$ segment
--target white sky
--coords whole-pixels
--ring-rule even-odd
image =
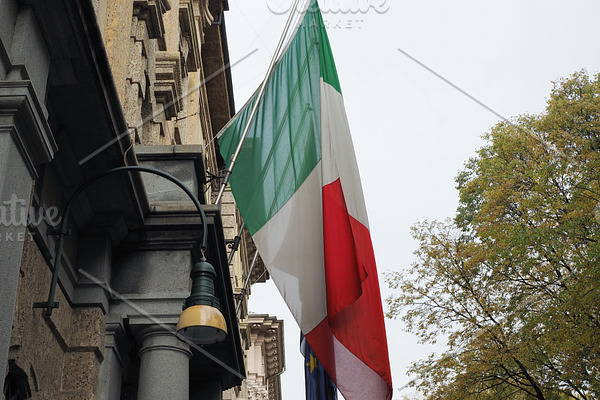
[[[584,68],[593,73],[600,71],[600,0],[553,0],[460,1],[320,0],[328,30],[350,123],[368,209],[373,243],[380,273],[407,268],[414,259],[412,252],[417,246],[408,233],[410,226],[423,218],[440,220],[454,215],[457,203],[454,178],[465,162],[484,143],[479,137],[497,122],[498,118],[399,52],[399,47],[505,117],[542,112],[554,80]],[[230,10],[225,16],[232,64],[255,49],[259,50],[232,69],[236,104],[238,110],[260,84],[288,15],[276,13],[289,9],[292,0],[229,0]],[[252,286],[250,310],[256,313],[267,313],[285,319],[287,371],[282,376],[283,400],[304,400],[303,360],[299,352],[299,330],[273,284],[269,283]],[[435,349],[418,344],[414,336],[403,331],[403,323],[397,319],[386,323],[396,400],[411,390],[397,390],[411,380],[406,371],[411,362],[425,357]],[[382,296],[386,297],[391,293],[380,277]],[[342,9],[358,7],[368,11],[341,13]]]

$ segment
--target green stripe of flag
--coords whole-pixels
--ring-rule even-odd
[[[292,196],[313,170],[321,158],[320,77],[340,91],[339,82],[321,15],[313,0],[303,20],[289,46],[275,67],[232,173],[230,181],[236,201],[251,234],[255,234]],[[219,140],[220,152],[228,164],[237,146],[252,106],[251,101],[232,121]]]
[[[313,0],[308,10],[307,14],[313,14],[315,19],[318,20],[318,24],[320,48],[320,74],[324,82],[330,85],[341,94],[341,88],[330,44],[320,11],[319,10],[316,0]]]

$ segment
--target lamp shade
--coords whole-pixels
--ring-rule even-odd
[[[176,328],[178,337],[183,340],[198,344],[210,344],[224,341],[227,335],[227,328],[225,319],[219,308],[220,308],[219,302],[214,293],[214,280],[217,276],[213,266],[203,259],[194,265],[191,271],[192,285],[191,294],[186,300],[183,313],[180,317]]]
[[[226,323],[223,314],[217,308],[206,305],[194,305],[185,309],[179,319],[177,326],[177,335],[197,344],[210,344],[220,342],[226,339],[227,331]]]

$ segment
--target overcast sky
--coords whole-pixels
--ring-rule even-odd
[[[499,118],[403,54],[402,50],[507,118],[526,113],[537,114],[543,111],[554,80],[585,68],[590,73],[600,72],[600,0],[553,1],[549,0],[462,1],[320,0],[336,63],[358,160],[379,272],[397,271],[410,266],[416,244],[410,237],[410,226],[422,219],[443,219],[453,216],[457,205],[454,178],[466,161],[483,143],[481,137]],[[225,17],[232,64],[257,48],[255,53],[232,69],[236,104],[238,110],[260,84],[286,20],[292,0],[229,0],[230,10]],[[299,330],[273,284],[269,283],[253,285],[249,311],[274,315],[285,320],[287,371],[282,375],[283,400],[304,400],[303,361],[298,350]],[[404,332],[402,321],[386,321],[395,399],[409,393],[409,389],[397,390],[412,379],[406,371],[411,362],[423,358],[436,349],[418,344],[414,336]],[[380,277],[382,296],[387,297],[391,292]]]

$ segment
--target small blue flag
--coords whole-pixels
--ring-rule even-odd
[[[316,357],[305,338],[301,333],[300,349],[305,359],[305,368],[306,400],[337,400],[337,388]]]

